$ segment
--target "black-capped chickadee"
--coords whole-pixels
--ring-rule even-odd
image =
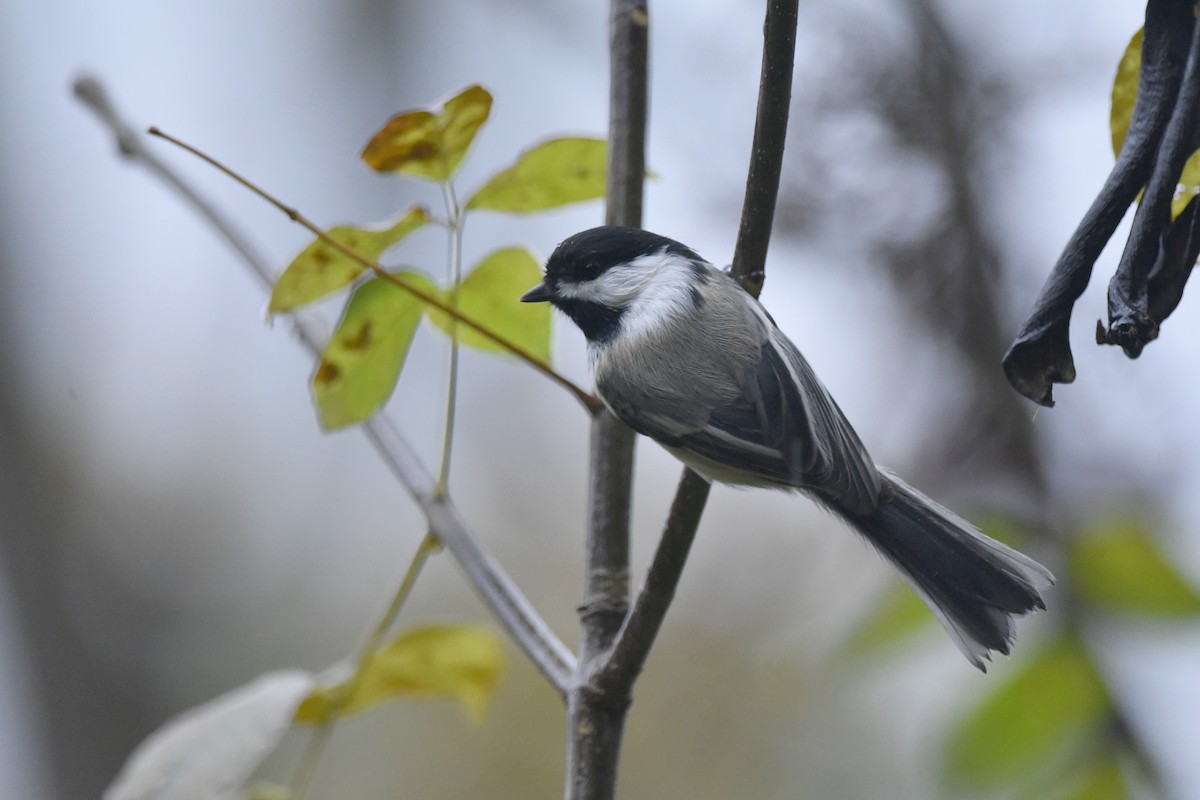
[[[612,413],[637,432],[649,436],[705,478],[731,484],[799,490],[843,518],[896,567],[928,605],[970,662],[983,671],[991,650],[1008,654],[1014,635],[1012,616],[1045,608],[1041,593],[1054,579],[1044,566],[996,541],[875,465],[848,421],[801,354],[760,305],[732,279],[679,242],[638,229],[604,225],[577,234],[562,242],[547,261],[544,280],[521,297],[522,302],[549,302],[569,316],[586,336],[595,389]]]

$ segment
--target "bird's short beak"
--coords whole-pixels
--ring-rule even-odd
[[[520,297],[520,302],[546,302],[550,300],[553,295],[551,290],[544,281],[533,287]]]

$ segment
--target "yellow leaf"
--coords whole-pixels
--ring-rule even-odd
[[[286,312],[319,299],[346,286],[367,268],[354,259],[320,239],[315,239],[288,266],[277,281],[272,292],[268,309],[270,313]],[[412,209],[395,223],[387,228],[375,230],[341,225],[326,232],[331,238],[353,250],[369,261],[377,261],[384,251],[430,221],[429,213],[423,208],[417,207]]]
[[[334,429],[364,421],[386,401],[393,391],[424,308],[423,301],[391,282],[376,278],[363,284],[354,292],[341,320],[322,353],[312,381],[314,395],[322,427]],[[419,273],[401,272],[401,276],[423,288],[434,289],[429,279]]]
[[[481,86],[473,85],[446,102],[440,111],[414,110],[403,112],[391,118],[369,141],[361,156],[364,162],[377,171],[398,173],[439,181],[446,181],[453,175],[480,127],[489,118],[492,96]]]
[[[463,314],[507,338],[544,362],[550,359],[550,330],[551,310],[548,304],[525,304],[518,301],[522,293],[541,280],[541,270],[537,260],[525,248],[509,248],[492,252],[461,282],[455,305]],[[427,306],[426,312],[437,327],[454,336],[461,344],[488,352],[508,352],[505,348],[465,325],[455,323],[447,314]],[[448,292],[442,295],[450,303]]]
[[[405,632],[367,659],[355,676],[338,685],[316,689],[300,704],[295,717],[297,723],[320,724],[335,716],[347,716],[399,697],[450,698],[459,700],[472,718],[479,720],[486,712],[499,680],[504,661],[501,644],[496,634],[489,629],[473,626],[449,626],[445,627],[422,627]]]
[[[586,138],[557,138],[542,143],[522,153],[514,165],[497,174],[468,201],[466,208],[526,213],[552,208],[571,203],[600,198],[605,192],[607,168],[607,143],[604,139]]]
[[[1114,154],[1119,154],[1129,128],[1136,99],[1142,56],[1143,30],[1139,29],[1133,36],[1119,63],[1112,88],[1111,101],[1110,124]]]

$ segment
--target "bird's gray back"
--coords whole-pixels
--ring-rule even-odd
[[[703,285],[674,314],[659,318],[659,324],[626,337],[619,337],[610,345],[593,352],[593,377],[598,391],[613,408],[633,409],[660,419],[671,430],[682,434],[705,426],[709,411],[736,401],[744,391],[747,364],[755,363],[767,334],[751,307],[738,295],[742,290],[735,285],[723,293],[705,291]],[[725,274],[709,268],[707,281],[733,281]],[[626,315],[635,319],[640,310],[634,307]],[[686,326],[681,323],[684,314],[692,315]],[[665,352],[673,355],[669,359],[661,357]],[[658,313],[656,308],[645,313]],[[619,362],[620,370],[612,369]]]

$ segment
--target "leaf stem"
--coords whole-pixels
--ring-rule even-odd
[[[151,125],[147,133],[170,142],[206,162],[272,205],[298,224],[307,229],[323,242],[373,272],[382,279],[394,284],[492,341],[530,365],[573,394],[580,403],[593,415],[605,408],[600,400],[553,369],[550,365],[510,339],[458,311],[455,307],[401,277],[388,272],[376,261],[366,258],[353,249],[331,237],[297,209],[287,205],[251,181],[197,148]]]
[[[454,434],[458,380],[459,345],[457,333],[457,320],[451,316],[450,327],[450,339],[445,422],[442,446],[441,463],[435,488],[435,496],[442,497],[447,492]],[[452,181],[448,180],[441,183],[448,218],[449,248],[448,259],[450,275],[450,305],[457,309],[457,304],[462,276],[461,253],[463,218]]]
[[[382,646],[384,638],[392,627],[415,585],[417,579],[431,555],[440,549],[440,544],[431,529],[426,533],[388,606],[359,648],[355,671],[349,680],[342,684],[336,695],[331,700],[329,714],[313,732],[303,752],[291,785],[291,789],[294,800],[303,800],[311,785],[316,769],[332,735],[341,710],[357,690],[363,674],[370,661]]]

